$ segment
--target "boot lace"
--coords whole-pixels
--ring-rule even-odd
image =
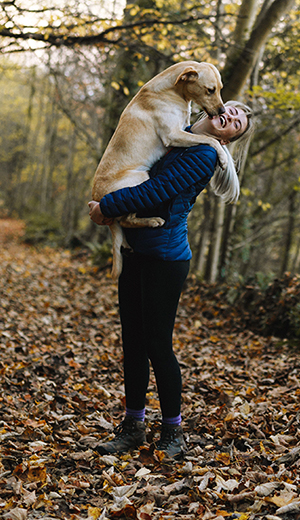
[[[133,432],[134,428],[134,425],[127,422],[128,421],[123,420],[119,425],[114,428],[114,432],[115,436],[119,438],[123,438],[129,435]]]
[[[161,438],[158,444],[158,448],[161,450],[165,450],[176,440],[177,434],[177,430],[175,429],[169,430],[171,429],[163,429],[161,434]]]

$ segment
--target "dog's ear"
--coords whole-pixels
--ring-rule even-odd
[[[175,86],[176,85],[181,81],[195,81],[198,77],[198,73],[193,67],[189,66],[178,76],[175,82]]]

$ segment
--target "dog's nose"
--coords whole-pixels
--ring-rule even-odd
[[[220,115],[224,113],[225,113],[226,110],[224,106],[223,106],[219,108],[218,111],[218,115]]]

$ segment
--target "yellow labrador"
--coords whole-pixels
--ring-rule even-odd
[[[202,143],[206,143],[212,146],[217,150],[221,167],[225,169],[227,162],[227,157],[218,141],[208,136],[192,134],[184,131],[190,120],[190,106],[192,101],[198,104],[210,117],[221,114],[225,111],[220,94],[223,85],[219,71],[211,64],[203,62],[187,61],[173,65],[147,82],[130,102],[121,115],[119,123],[108,145],[95,173],[92,194],[93,200],[100,201],[103,196],[124,187],[134,186],[140,184],[149,178],[148,172],[153,164],[165,154],[169,147],[188,147]],[[112,278],[117,279],[122,269],[121,245],[127,245],[120,224],[124,227],[155,227],[163,225],[164,221],[160,218],[138,218],[134,215],[129,215],[116,220],[110,227],[113,241],[113,261]]]

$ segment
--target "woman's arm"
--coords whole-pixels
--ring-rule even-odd
[[[104,196],[100,202],[101,213],[107,217],[113,218],[147,209],[151,209],[168,200],[170,200],[183,191],[194,184],[199,183],[203,190],[212,177],[217,161],[217,154],[215,150],[207,145],[198,145],[193,147],[184,149],[182,153],[178,154],[170,164],[162,169],[161,173],[137,186],[121,189]]]

